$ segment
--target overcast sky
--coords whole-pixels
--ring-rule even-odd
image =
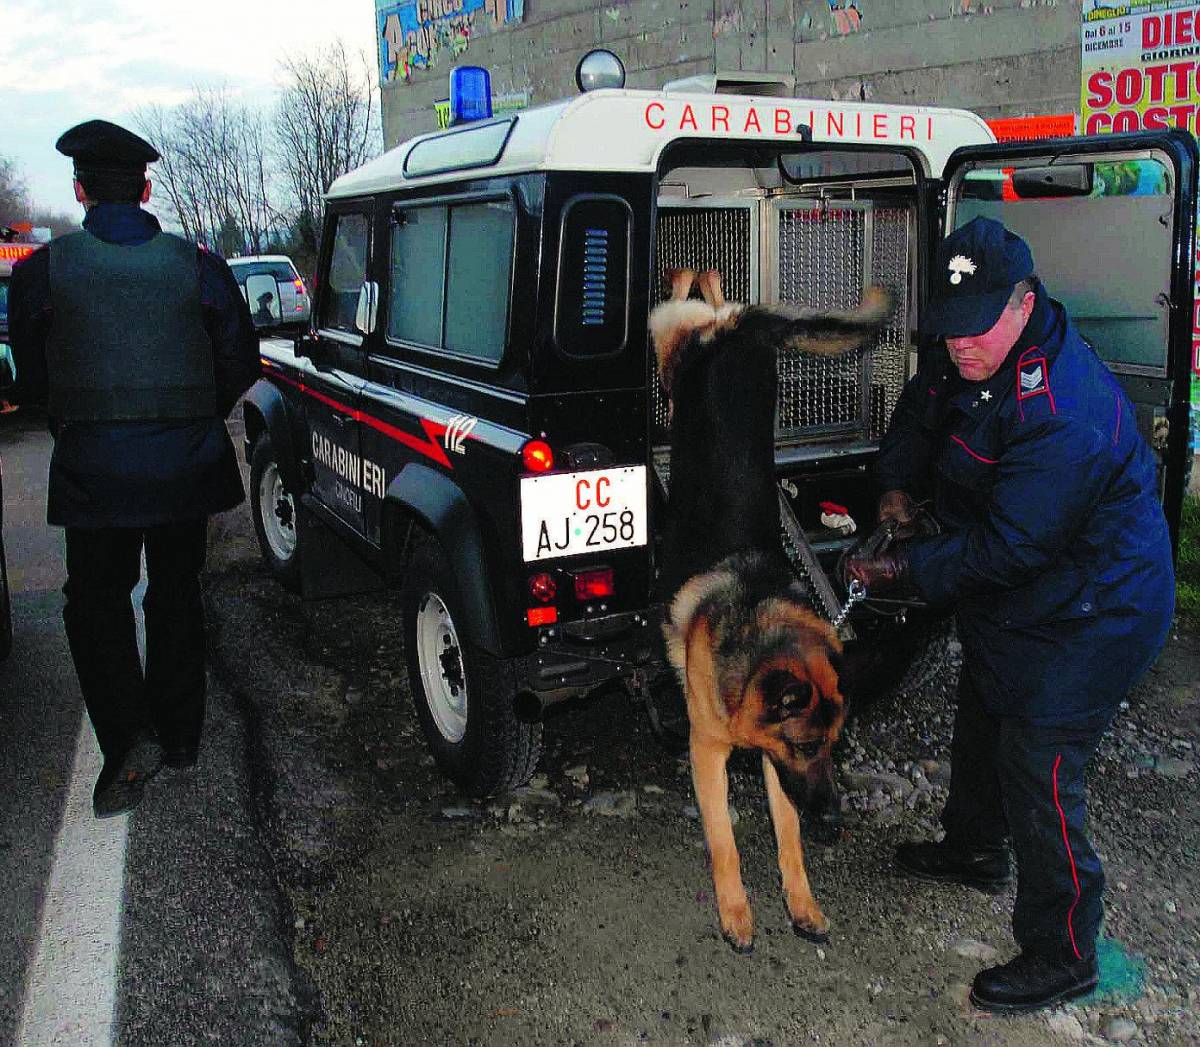
[[[194,87],[225,86],[251,100],[270,101],[279,77],[279,59],[290,52],[306,52],[341,37],[350,53],[362,50],[374,55],[374,2],[365,0],[209,0],[187,3],[178,0],[0,0],[0,155],[17,161],[38,205],[81,216],[71,188],[71,161],[53,149],[57,137],[71,125],[96,117],[127,125],[131,112],[147,104],[173,104],[186,98]]]

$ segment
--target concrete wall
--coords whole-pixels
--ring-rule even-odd
[[[592,46],[606,46],[623,58],[631,87],[657,87],[667,80],[721,69],[795,73],[798,96],[966,107],[988,117],[1068,112],[1078,110],[1080,69],[1080,0],[1009,0],[988,4],[966,0],[852,0],[768,0],[525,0],[523,22],[471,37],[467,49],[455,58],[443,53],[428,70],[415,70],[410,80],[384,84],[382,91],[385,142],[389,145],[436,126],[434,102],[446,97],[450,70],[455,62],[487,66],[497,95],[524,91],[531,105],[575,94],[574,71],[578,59]]]

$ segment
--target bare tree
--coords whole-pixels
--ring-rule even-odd
[[[15,161],[0,156],[0,227],[15,221],[23,220],[28,206],[29,194],[27,186]]]
[[[0,228],[19,222],[30,222],[34,227],[48,227],[54,237],[79,228],[79,219],[63,212],[56,212],[35,203],[18,165],[11,159],[0,157]]]
[[[152,171],[171,214],[188,237],[219,248],[225,254],[262,253],[282,218],[271,200],[266,124],[260,113],[233,100],[225,89],[197,89],[190,99],[170,109],[151,107],[135,114],[136,127],[156,146],[162,158]]]
[[[381,142],[374,86],[374,63],[363,53],[352,59],[341,40],[324,48],[284,60],[281,70],[285,79],[276,108],[273,128],[278,168],[293,200],[292,226],[305,250],[315,257],[323,194],[338,176],[362,164],[378,153]]]

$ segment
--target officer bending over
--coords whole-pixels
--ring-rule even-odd
[[[139,803],[144,784],[162,765],[187,768],[197,761],[205,701],[204,626],[199,576],[205,560],[207,515],[237,506],[245,493],[224,418],[259,374],[258,343],[248,309],[225,262],[181,238],[161,231],[158,220],[138,206],[151,196],[145,168],[160,155],[139,136],[106,121],[93,120],[68,130],[55,147],[74,159],[75,197],[86,208],[83,230],[57,238],[15,267],[10,290],[10,334],[17,367],[16,401],[46,405],[54,441],[48,484],[48,522],[66,528],[65,627],[81,690],[105,762],[93,792],[96,817],[125,813]],[[145,671],[139,657],[130,593],[139,580],[142,548],[147,562]]]
[[[941,843],[905,843],[896,852],[899,871],[921,879],[965,883],[995,894],[1010,878],[1005,842],[1010,838],[1018,867],[1013,929],[1021,955],[975,976],[971,996],[976,1005],[995,1010],[1028,1010],[1085,994],[1097,985],[1095,947],[1102,916],[1103,871],[1085,833],[1085,768],[1122,699],[1160,651],[1173,617],[1174,582],[1168,528],[1155,493],[1155,461],[1136,428],[1134,409],[1115,379],[1037,279],[1028,245],[993,220],[976,218],[941,243],[929,311],[930,332],[946,339],[904,389],[881,448],[878,472],[881,485],[880,520],[911,521],[915,500],[931,497],[944,533],[903,543],[897,556],[852,562],[847,571],[875,592],[913,590],[930,603],[955,606],[963,658],[952,747],[952,778]]]

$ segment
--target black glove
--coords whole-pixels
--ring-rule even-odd
[[[856,580],[865,585],[869,597],[887,593],[896,596],[912,595],[914,590],[911,582],[908,558],[902,550],[895,550],[886,554],[872,558],[851,557],[846,560],[844,570],[847,581]]]

